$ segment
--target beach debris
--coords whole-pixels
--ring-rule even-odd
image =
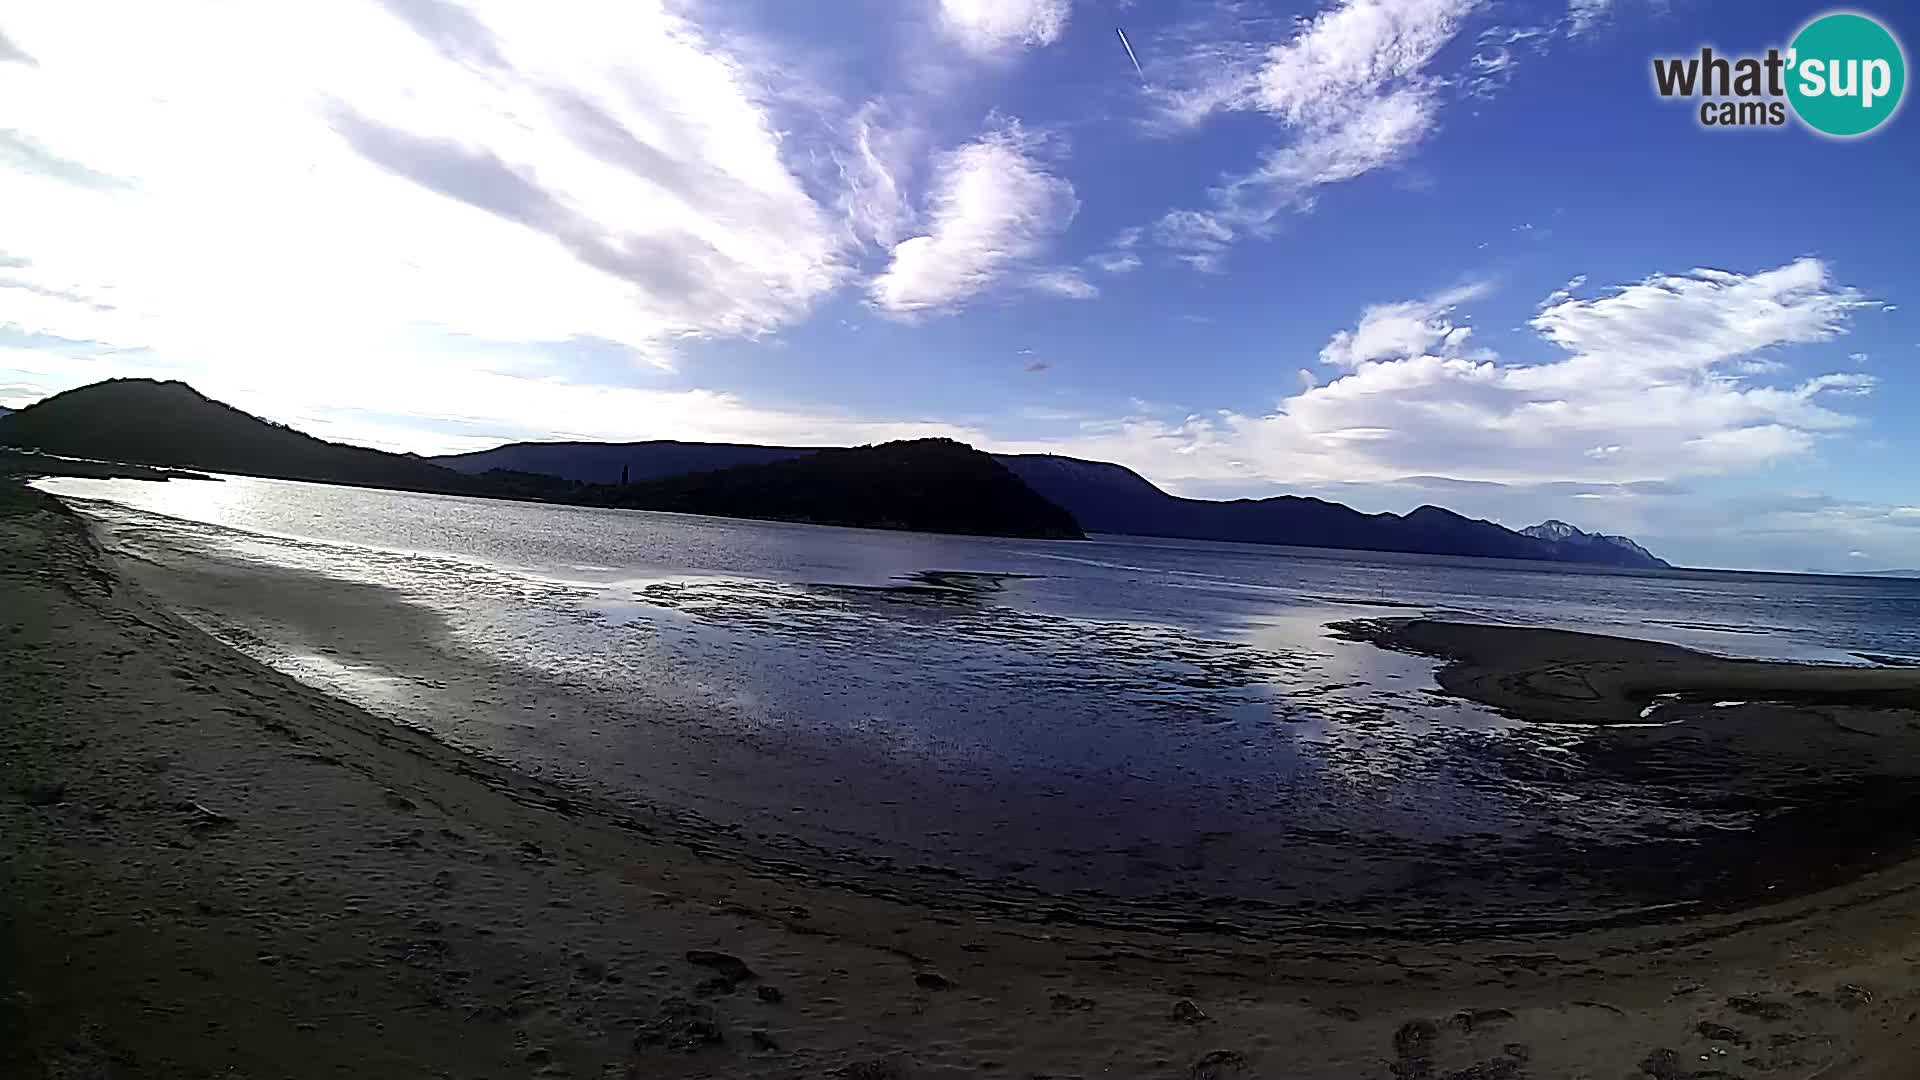
[[[1174,1002],[1171,1011],[1171,1018],[1176,1021],[1191,1024],[1206,1022],[1211,1018],[1194,1002],[1189,998],[1182,998]]]
[[[1695,1074],[1691,1071],[1682,1067],[1680,1055],[1675,1050],[1668,1048],[1658,1048],[1649,1052],[1640,1064],[1641,1071],[1655,1080],[1692,1080]]]
[[[1781,1002],[1757,996],[1737,995],[1726,998],[1726,1006],[1742,1014],[1769,1021],[1779,1021],[1787,1019],[1791,1014],[1791,1007]]]
[[[1488,1009],[1468,1009],[1457,1012],[1450,1020],[1453,1025],[1470,1032],[1476,1028],[1502,1022],[1514,1020],[1514,1015],[1511,1011],[1500,1008]]]
[[[756,995],[761,1001],[772,1004],[778,1004],[784,1000],[784,994],[779,988],[763,984],[755,988]]]
[[[942,991],[950,988],[952,984],[948,978],[934,971],[919,971],[914,976],[914,983],[922,989],[933,991]]]
[[[636,1047],[660,1047],[682,1053],[691,1053],[723,1043],[724,1035],[706,1007],[677,997],[671,997],[662,1001],[651,1018],[644,1022],[634,1040]]]
[[[1440,1027],[1431,1019],[1415,1019],[1403,1023],[1393,1034],[1393,1044],[1396,1060],[1390,1067],[1391,1073],[1400,1080],[1432,1080],[1434,1074],[1432,1060],[1435,1044],[1441,1034]]]
[[[1190,1069],[1191,1080],[1223,1080],[1223,1078],[1240,1075],[1246,1065],[1246,1058],[1241,1054],[1232,1050],[1217,1049],[1208,1052],[1195,1061]]]
[[[1745,1046],[1748,1040],[1739,1030],[1703,1019],[1696,1026],[1696,1030],[1701,1037],[1709,1041],[1727,1042]]]
[[[706,968],[714,973],[713,977],[697,986],[695,991],[703,996],[714,994],[730,992],[742,983],[754,980],[758,977],[745,962],[733,955],[707,950],[689,950],[684,957],[690,963]]]
[[[1871,991],[1855,984],[1847,983],[1838,988],[1844,997],[1842,1003],[1846,1007],[1851,1008],[1872,1003],[1873,995]]]
[[[763,1028],[753,1028],[748,1033],[749,1041],[755,1049],[765,1051],[777,1051],[779,1046],[776,1040]]]
[[[1431,1056],[1433,1046],[1439,1035],[1439,1029],[1431,1020],[1417,1019],[1402,1024],[1393,1035],[1393,1044],[1397,1055],[1403,1059],[1425,1059]]]
[[[905,1067],[897,1057],[882,1057],[851,1062],[832,1071],[830,1075],[846,1080],[906,1080],[907,1074]]]
[[[1056,1012],[1090,1011],[1095,1008],[1096,1002],[1091,998],[1072,995],[1061,992],[1055,992],[1050,995],[1050,1006]]]
[[[1444,1080],[1518,1080],[1523,1075],[1524,1057],[1498,1056],[1446,1074]]]
[[[63,802],[66,794],[66,784],[59,782],[43,781],[27,785],[20,791],[28,806],[48,806]]]
[[[233,825],[233,820],[230,816],[211,809],[200,803],[192,801],[183,801],[179,807],[194,817],[189,827],[196,830],[210,830]]]

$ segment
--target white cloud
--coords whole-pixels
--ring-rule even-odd
[[[900,240],[913,221],[907,190],[923,134],[901,119],[889,116],[883,104],[869,101],[849,121],[845,147],[834,154],[844,190],[838,203],[856,237],[887,249]]]
[[[1434,55],[1456,35],[1461,20],[1479,6],[1479,0],[1348,0],[1318,15],[1294,40],[1272,50],[1249,92],[1253,105],[1293,126],[1310,129],[1364,107],[1364,103],[1394,88],[1421,81]]]
[[[986,55],[1020,47],[1049,45],[1061,37],[1069,20],[1070,0],[939,0],[939,17],[941,29],[971,53]]]
[[[1260,232],[1280,211],[1310,207],[1315,189],[1345,181],[1400,162],[1438,126],[1438,92],[1445,80],[1427,69],[1459,31],[1462,21],[1481,6],[1481,0],[1342,0],[1296,30],[1290,39],[1259,52],[1226,50],[1204,42],[1158,94],[1163,121],[1176,127],[1196,125],[1217,111],[1257,111],[1275,118],[1288,133],[1288,141],[1266,151],[1256,169],[1228,179],[1215,190],[1212,216],[1233,227]],[[1215,269],[1224,248],[1185,249],[1196,267]]]
[[[1579,36],[1593,31],[1608,13],[1613,4],[1613,0],[1568,0],[1566,22],[1567,33],[1572,36]]]
[[[885,311],[903,315],[951,310],[992,286],[1002,276],[1042,252],[1048,240],[1066,227],[1079,208],[1072,183],[1051,173],[1037,155],[1040,139],[1025,132],[1016,121],[998,119],[979,139],[936,157],[927,213],[927,232],[896,243],[887,269],[868,284],[871,300]]]
[[[1369,306],[1354,329],[1337,332],[1320,354],[1321,363],[1350,369],[1368,361],[1409,357],[1437,351],[1450,355],[1458,353],[1470,334],[1470,327],[1455,324],[1448,318],[1458,305],[1485,296],[1491,285],[1476,281],[1421,300]]]
[[[1099,295],[1099,289],[1076,270],[1065,268],[1055,268],[1036,273],[1031,279],[1032,288],[1070,299],[1093,299]]]
[[[1140,257],[1131,251],[1102,252],[1088,258],[1087,263],[1101,272],[1111,274],[1124,274],[1139,268],[1142,264]]]
[[[1154,236],[1159,243],[1178,252],[1177,257],[1199,270],[1211,272],[1219,269],[1235,233],[1217,214],[1192,210],[1173,210],[1164,215],[1155,223]]]
[[[1141,258],[1134,252],[1144,232],[1142,227],[1130,227],[1117,234],[1110,243],[1107,250],[1088,257],[1085,262],[1099,271],[1109,274],[1124,274],[1139,268],[1143,263]]]
[[[1556,26],[1550,25],[1513,26],[1501,25],[1489,27],[1480,32],[1475,53],[1469,58],[1467,71],[1459,84],[1466,96],[1477,98],[1491,98],[1510,83],[1520,63],[1522,52],[1543,53],[1555,37]]]
[[[129,7],[78,2],[11,9],[6,32],[37,64],[0,64],[0,125],[123,185],[82,184],[53,167],[0,169],[0,204],[34,209],[10,219],[6,250],[31,264],[11,277],[35,288],[7,290],[6,319],[24,331],[256,363],[284,337],[317,335],[349,349],[423,328],[508,343],[604,338],[662,363],[683,337],[765,334],[797,319],[848,277],[844,234],[796,178],[769,95],[770,74],[753,70],[660,3],[548,7],[397,0],[385,5],[344,2],[299,10],[213,3]]]
[[[1530,323],[1544,338],[1575,354],[1568,361],[1531,370],[1523,379],[1529,386],[1547,391],[1563,385],[1635,385],[1697,374],[1730,359],[1743,357],[1772,345],[1824,340],[1837,334],[1851,312],[1868,304],[1857,291],[1834,286],[1823,261],[1806,257],[1752,276],[1705,268],[1678,275],[1659,275],[1588,301],[1569,297],[1541,310]]]
[[[1835,284],[1820,261],[1805,259],[1750,275],[1708,269],[1651,278],[1592,299],[1567,298],[1541,311],[1532,322],[1544,341],[1566,351],[1560,359],[1515,364],[1486,353],[1462,355],[1465,328],[1449,312],[1482,292],[1472,285],[1423,300],[1376,306],[1331,340],[1321,356],[1345,372],[1325,385],[1306,384],[1265,415],[1222,412],[1171,423],[1147,415],[1085,429],[1069,452],[1121,461],[1158,478],[1201,485],[1236,484],[1240,493],[1280,485],[1350,481],[1377,483],[1420,474],[1508,484],[1566,480],[1623,483],[1738,471],[1803,453],[1856,422],[1838,403],[1873,390],[1874,379],[1857,373],[1824,374],[1776,386],[1756,385],[1734,366],[1776,346],[1824,341],[1844,331],[1850,312],[1869,304],[1856,291]]]

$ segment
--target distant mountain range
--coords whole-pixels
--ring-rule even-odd
[[[429,458],[436,464],[475,476],[495,469],[552,476],[587,484],[636,483],[697,472],[793,459],[810,454],[819,449],[736,444],[649,441],[624,443],[567,442],[512,443],[488,450]]]
[[[1123,465],[1052,455],[996,455],[996,459],[1042,496],[1066,509],[1087,532],[1315,547],[1559,561],[1634,568],[1665,568],[1669,565],[1629,539],[1587,533],[1553,520],[1520,532],[1427,505],[1406,514],[1364,514],[1342,504],[1298,496],[1228,501],[1193,500],[1170,495]],[[500,466],[590,483],[610,483],[624,469],[635,483],[692,470],[722,469],[741,461],[788,460],[816,452],[805,448],[657,441],[630,443],[519,443],[477,453],[430,458],[440,464],[472,473]]]
[[[1050,455],[1008,455],[999,459],[1041,494],[1066,507],[1087,531],[1300,546],[1574,562],[1636,568],[1665,568],[1669,565],[1628,540],[1620,545],[1568,528],[1566,537],[1535,535],[1555,522],[1519,533],[1428,504],[1403,515],[1362,513],[1340,503],[1298,496],[1220,501],[1185,499],[1168,494],[1131,470],[1115,464]]]
[[[1587,533],[1563,521],[1550,519],[1543,523],[1520,530],[1521,534],[1564,547],[1586,549],[1593,557],[1589,561],[1625,566],[1667,565],[1638,543],[1626,536]]]
[[[327,442],[206,398],[184,383],[125,378],[68,390],[0,419],[0,445],[71,457],[390,489],[934,532],[1075,539],[1084,535],[1067,512],[1046,501],[990,456],[950,440],[920,440],[807,454],[802,458],[659,476],[637,483],[584,484],[549,475],[493,467],[477,474],[444,467],[422,458]]]
[[[58,394],[0,419],[0,444],[67,456],[380,488],[929,531],[1036,537],[1074,537],[1091,532],[1330,548],[1570,562],[1637,568],[1663,568],[1668,565],[1628,538],[1585,533],[1563,522],[1549,521],[1519,532],[1430,505],[1403,514],[1364,514],[1342,504],[1298,496],[1218,501],[1174,497],[1121,465],[1050,455],[988,455],[951,440],[925,439],[848,449],[657,441],[630,443],[517,443],[475,453],[425,458],[327,442],[209,399],[183,383],[130,379],[103,382]]]

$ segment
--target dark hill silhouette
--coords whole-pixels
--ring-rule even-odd
[[[1364,514],[1342,504],[1292,495],[1256,500],[1210,501],[1174,497],[1123,466],[1050,455],[1009,455],[1001,460],[1038,491],[1069,509],[1087,531],[1330,548],[1531,559],[1553,558],[1550,546],[1484,521],[1470,519],[1438,507],[1424,506],[1406,515]]]
[[[990,456],[951,440],[923,440],[808,453],[803,457],[694,473],[636,484],[583,485],[540,473],[495,467],[473,477],[422,458],[327,442],[207,398],[183,383],[121,378],[61,393],[0,419],[0,445],[86,459],[403,490],[700,513],[725,516],[985,535],[1080,538],[1082,534],[1066,511],[1042,498]]]
[[[822,449],[659,440],[627,443],[569,442],[512,443],[488,450],[427,458],[434,463],[464,473],[479,475],[495,470],[547,475],[585,484],[612,484],[621,482],[624,470],[628,481],[636,483],[696,472],[793,459]]]
[[[951,439],[920,439],[846,449],[826,449],[795,458],[682,475],[633,484],[588,486],[580,490],[578,501],[622,507],[840,525],[982,535],[1078,539],[1084,536],[1069,512],[1043,498],[991,456]]]
[[[184,382],[143,379],[114,379],[66,391],[0,418],[0,444],[69,456],[255,476],[440,493],[481,494],[484,486],[470,478],[417,457],[328,442],[205,397]]]
[[[1003,455],[999,459],[1039,493],[1067,508],[1087,531],[1183,538],[1348,549],[1561,561],[1658,568],[1668,565],[1621,537],[1594,544],[1586,533],[1564,542],[1517,533],[1492,522],[1468,518],[1440,507],[1422,506],[1407,514],[1365,514],[1339,503],[1291,495],[1256,500],[1210,501],[1173,497],[1125,466],[1052,455]]]
[[[1052,455],[996,455],[996,459],[1046,498],[1066,509],[1085,531],[1178,538],[1366,550],[1543,560],[1658,569],[1668,565],[1627,539],[1534,527],[1540,535],[1524,535],[1488,521],[1468,518],[1439,507],[1424,506],[1405,515],[1360,513],[1342,504],[1299,496],[1221,501],[1186,499],[1168,494],[1134,471],[1116,464]],[[472,454],[431,459],[454,468],[477,472],[498,466],[585,482],[610,483],[626,468],[635,482],[739,465],[754,455],[785,461],[809,452],[790,447],[657,441],[629,443],[520,443]]]
[[[1587,534],[1556,521],[1520,533],[1428,505],[1404,515],[1361,513],[1341,504],[1298,496],[1218,501],[1174,497],[1122,465],[1050,455],[988,455],[949,440],[921,440],[848,450],[674,442],[510,444],[486,451],[431,460],[326,442],[206,398],[182,383],[118,379],[72,390],[0,419],[0,444],[78,457],[375,487],[839,524],[1018,536],[1078,536],[1081,531],[1332,548],[1560,561],[1640,568],[1667,566],[1628,538]]]

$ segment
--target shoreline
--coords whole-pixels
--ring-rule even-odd
[[[803,862],[784,867],[661,822],[619,816],[319,694],[191,629],[118,576],[76,517],[47,497],[10,486],[0,493],[0,549],[6,550],[4,796],[6,973],[0,975],[0,1064],[60,1076],[111,1065],[124,1075],[326,1075],[350,1069],[381,1075],[1010,1075],[1419,1076],[1625,1075],[1667,1050],[1684,1064],[1720,1047],[1714,1066],[1752,1075],[1898,1076],[1920,1043],[1901,1023],[1916,1001],[1920,868],[1910,862],[1790,903],[1679,922],[1559,935],[1510,933],[1412,942],[1383,933],[1224,932],[1203,901],[1163,923],[1082,919],[1067,900],[979,893],[976,906],[940,902],[877,873],[864,892]],[[1703,1021],[1748,1030],[1747,1047],[1703,1038]]]

